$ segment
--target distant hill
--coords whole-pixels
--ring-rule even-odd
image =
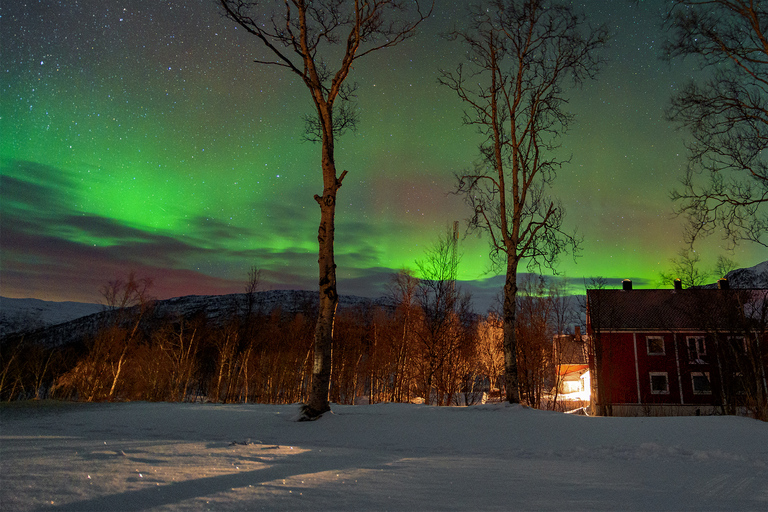
[[[63,345],[77,340],[97,330],[111,313],[104,305],[70,302],[49,302],[36,299],[13,299],[0,297],[0,340],[15,338],[23,335],[46,345]],[[152,313],[157,317],[203,314],[213,321],[229,317],[234,313],[241,313],[246,309],[247,299],[246,294],[230,294],[226,295],[192,295],[156,301]],[[253,311],[271,312],[278,308],[287,313],[303,311],[315,314],[318,302],[317,292],[293,290],[275,290],[255,293]],[[372,299],[355,296],[340,296],[340,309],[376,306],[389,307],[390,301],[385,298]]]
[[[103,311],[105,307],[99,304],[72,302],[55,302],[29,298],[20,299],[0,297],[0,337],[17,332],[25,332],[63,323]]]

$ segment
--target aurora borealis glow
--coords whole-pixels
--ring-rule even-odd
[[[241,292],[251,264],[262,268],[265,288],[316,288],[317,276],[316,236],[319,213],[312,196],[321,191],[318,145],[303,141],[303,115],[312,111],[306,88],[284,70],[252,63],[260,51],[255,40],[220,15],[213,0],[93,0],[25,1],[4,2],[0,12],[1,61],[0,154],[2,161],[0,295],[55,300],[99,301],[98,287],[130,270],[153,279],[155,296]],[[558,176],[557,191],[566,204],[568,226],[577,228],[585,240],[578,260],[564,256],[559,269],[581,287],[583,277],[632,278],[641,286],[654,284],[658,273],[683,246],[681,220],[672,218],[669,196],[686,163],[684,133],[675,131],[662,117],[672,91],[695,73],[694,62],[666,64],[659,60],[664,0],[630,1],[596,0],[579,2],[599,22],[606,22],[614,32],[606,66],[596,81],[573,93],[571,105],[578,118],[563,143],[573,160]],[[395,48],[367,57],[354,68],[352,79],[358,82],[359,127],[336,144],[337,168],[350,171],[339,194],[336,248],[340,294],[379,295],[392,271],[413,264],[451,222],[469,216],[460,198],[451,195],[454,173],[471,166],[477,157],[474,130],[461,124],[462,103],[436,81],[438,68],[454,68],[463,50],[439,36],[462,15],[464,1],[437,0],[435,14],[414,38]],[[500,281],[488,272],[487,242],[471,236],[462,242],[460,277],[476,293],[494,293]],[[766,259],[760,247],[744,245],[730,255],[716,236],[697,246],[708,266],[722,253],[748,267]]]

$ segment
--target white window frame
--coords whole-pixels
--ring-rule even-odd
[[[706,347],[706,340],[705,336],[687,336],[686,340],[689,362],[699,364],[703,364],[706,362],[701,358],[707,356]],[[694,342],[694,346],[692,351],[691,342]],[[695,351],[695,357],[693,356]]]
[[[696,395],[711,395],[712,393],[710,376],[710,372],[691,372],[691,381],[693,393]],[[705,391],[697,390],[695,384],[695,377],[705,377],[709,383],[709,390]]]
[[[668,372],[649,372],[649,380],[651,392],[652,394],[661,395],[668,395],[670,392],[669,383],[670,385],[669,379]],[[653,377],[664,377],[666,384],[666,390],[655,390],[653,384]]]
[[[646,342],[647,354],[652,356],[659,355],[666,355],[665,348],[665,341],[663,336],[646,336]],[[651,352],[651,340],[661,340],[661,352]]]

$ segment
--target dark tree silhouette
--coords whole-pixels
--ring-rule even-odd
[[[728,0],[688,1],[676,0],[667,20],[671,34],[665,48],[667,59],[694,58],[708,74],[706,78],[686,85],[673,98],[667,116],[690,132],[689,165],[681,182],[682,188],[673,191],[671,195],[676,204],[675,211],[689,219],[687,235],[691,244],[699,237],[721,230],[724,238],[734,245],[742,241],[749,241],[768,246],[768,168],[764,150],[768,145],[768,11],[760,1]]]
[[[671,268],[667,271],[663,271],[659,273],[659,285],[662,287],[671,286],[675,281],[679,279],[681,288],[686,288],[696,287],[707,284],[712,276],[712,272],[702,269],[700,254],[687,248],[683,248],[678,253],[677,257],[671,259],[670,264]]]
[[[506,271],[502,315],[504,338],[506,398],[511,403],[519,402],[515,330],[518,265],[525,259],[532,268],[543,266],[552,268],[558,256],[566,250],[577,248],[578,238],[563,231],[564,210],[561,203],[547,194],[557,171],[565,162],[553,155],[573,116],[565,108],[567,88],[595,76],[601,62],[597,52],[607,40],[607,31],[604,27],[592,28],[568,3],[544,0],[494,0],[470,9],[467,27],[453,32],[450,36],[466,45],[468,61],[451,72],[443,71],[440,82],[456,92],[467,105],[465,123],[476,127],[485,138],[480,147],[481,160],[473,171],[458,177],[458,193],[463,194],[474,212],[469,226],[489,232],[492,258]]]
[[[378,50],[394,46],[411,36],[417,26],[431,13],[433,1],[377,0],[297,0],[273,1],[219,0],[225,15],[258,39],[270,58],[256,58],[256,63],[282,67],[300,77],[312,98],[316,113],[307,117],[307,138],[321,142],[321,163],[323,182],[323,193],[314,197],[320,207],[321,217],[318,233],[319,251],[319,288],[320,304],[315,334],[312,386],[308,402],[303,409],[303,419],[315,419],[330,409],[328,399],[334,319],[338,303],[334,243],[336,196],[347,171],[337,174],[334,152],[335,138],[354,125],[355,117],[350,103],[356,88],[347,82],[355,61]]]

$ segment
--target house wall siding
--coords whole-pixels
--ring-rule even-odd
[[[719,406],[723,404],[721,377],[718,363],[716,342],[711,335],[697,331],[680,332],[635,331],[631,332],[604,332],[599,334],[602,352],[603,368],[594,372],[597,378],[603,380],[604,390],[602,402],[606,404],[653,405]],[[666,393],[652,392],[651,375],[666,374],[668,387]],[[689,340],[693,338],[703,338],[704,354],[693,356],[689,350]],[[703,392],[694,390],[694,376],[708,378],[710,390]],[[649,352],[649,338],[662,340],[664,354]]]
[[[637,380],[635,370],[634,341],[632,333],[612,333],[602,333],[599,343],[602,356],[603,367],[599,373],[599,377],[602,381],[601,386],[605,396],[599,399],[604,403],[638,403],[637,388]]]

